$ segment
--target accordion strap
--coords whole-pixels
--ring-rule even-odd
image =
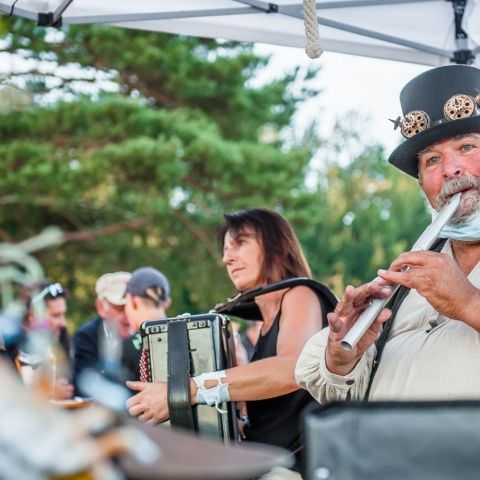
[[[187,323],[183,321],[170,321],[168,327],[168,388],[168,402],[171,425],[191,430],[195,430],[195,422],[191,402],[190,379],[190,359]]]
[[[303,277],[296,277],[287,279],[264,286],[249,290],[238,295],[222,304],[216,305],[215,310],[216,312],[240,317],[249,320],[256,320],[261,321],[262,317],[259,309],[255,302],[256,297],[272,292],[301,285],[311,288],[317,295],[322,306],[323,314],[323,327],[328,325],[326,314],[334,310],[338,300],[331,290],[325,285],[312,279]]]

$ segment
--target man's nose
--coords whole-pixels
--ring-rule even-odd
[[[444,161],[443,168],[443,173],[444,179],[450,179],[455,178],[460,176],[464,174],[464,169],[462,164],[460,160],[454,154],[449,155]]]
[[[64,316],[58,316],[53,322],[56,326],[58,328],[66,327],[67,325],[66,317]]]

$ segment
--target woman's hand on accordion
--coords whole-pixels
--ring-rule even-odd
[[[130,415],[138,417],[140,421],[154,424],[166,421],[169,417],[167,394],[167,384],[163,382],[157,383],[150,383],[131,381],[127,381],[127,385],[129,389],[139,392],[127,400],[127,407]]]

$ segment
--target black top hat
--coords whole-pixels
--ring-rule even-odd
[[[403,115],[395,123],[395,127],[399,126],[406,140],[393,151],[388,161],[404,172],[415,177],[418,177],[418,153],[425,148],[434,143],[457,135],[475,132],[480,132],[480,69],[471,66],[461,65],[448,65],[424,72],[407,83],[400,93],[400,99]]]

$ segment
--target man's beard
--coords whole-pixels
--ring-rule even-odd
[[[466,223],[470,220],[472,216],[478,213],[480,208],[480,178],[473,177],[465,175],[454,179],[444,184],[440,192],[437,197],[437,210],[441,209],[453,194],[470,189],[468,192],[463,193],[461,203],[450,223],[453,224],[461,224]]]

